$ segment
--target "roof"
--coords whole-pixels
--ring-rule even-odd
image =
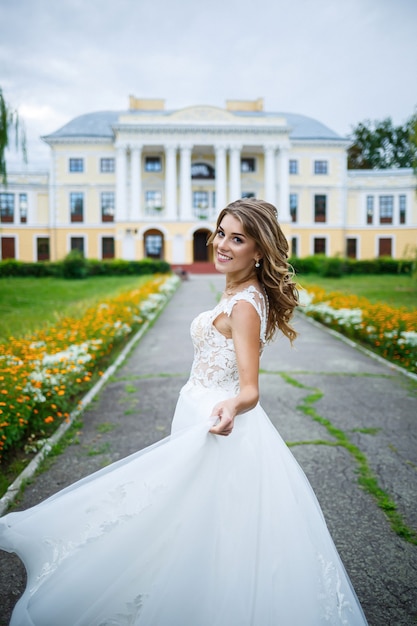
[[[75,118],[56,131],[42,138],[48,140],[70,139],[78,137],[107,139],[114,139],[113,127],[118,124],[120,116],[131,115],[139,116],[146,115],[148,119],[150,114],[158,118],[169,116],[176,112],[167,110],[143,111],[101,111],[84,114]],[[290,129],[290,139],[317,140],[343,140],[344,138],[314,118],[299,114],[291,113],[270,113],[262,111],[234,111],[232,116],[252,118],[266,118],[276,117],[285,118],[287,124]]]

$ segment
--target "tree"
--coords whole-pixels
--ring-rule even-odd
[[[417,168],[417,112],[402,126],[395,126],[390,118],[372,122],[368,120],[360,123],[354,128],[350,136],[352,144],[348,150],[348,169],[372,169],[405,168]]]
[[[412,162],[411,166],[413,167],[414,173],[417,178],[417,108],[414,114],[409,121],[409,135],[411,144],[413,148],[414,153]]]
[[[0,86],[0,179],[2,184],[7,184],[7,167],[5,153],[9,144],[10,136],[10,132],[14,133],[16,150],[21,149],[25,163],[27,162],[26,135],[24,126],[21,121],[17,110],[10,107],[5,100]]]

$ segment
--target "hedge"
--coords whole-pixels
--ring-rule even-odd
[[[145,259],[138,261],[129,261],[117,259],[103,260],[85,259],[78,251],[73,251],[61,261],[52,262],[48,261],[32,262],[25,262],[9,259],[0,262],[0,278],[13,277],[52,277],[72,279],[81,279],[86,277],[97,276],[165,274],[171,271],[170,265],[165,261],[154,259]]]
[[[340,257],[328,257],[324,255],[315,255],[302,258],[293,257],[288,260],[297,274],[318,274],[327,277],[336,277],[344,275],[371,274],[412,274],[415,270],[415,260],[394,259],[390,257],[382,257],[374,259],[362,260],[347,259]]]
[[[10,259],[0,262],[0,278],[9,277],[44,277],[48,276],[72,279],[80,279],[91,276],[140,275],[169,273],[171,269],[169,264],[165,261],[156,259],[145,259],[138,261],[128,261],[120,259],[105,260],[85,259],[79,251],[73,250],[63,260],[55,262],[44,261],[36,262],[24,262]],[[344,275],[371,274],[412,274],[415,270],[415,261],[386,257],[364,260],[356,260],[339,257],[328,257],[324,255],[315,255],[302,258],[293,257],[288,260],[297,274],[317,274],[328,277],[336,277]]]

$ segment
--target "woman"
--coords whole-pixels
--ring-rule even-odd
[[[45,626],[110,626],[129,624],[144,626],[275,626],[364,625],[366,620],[324,522],[320,507],[304,474],[258,403],[258,369],[263,346],[280,329],[291,341],[297,336],[289,321],[299,300],[287,262],[288,246],[278,224],[275,207],[261,200],[243,199],[230,204],[219,215],[216,231],[211,237],[217,270],[226,276],[226,289],[214,310],[200,314],[191,325],[195,356],[189,380],[180,392],[170,437],[81,481],[25,512],[13,513],[0,520],[0,547],[20,554],[28,573],[27,589],[16,606],[11,624]]]

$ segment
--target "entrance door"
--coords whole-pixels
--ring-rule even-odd
[[[194,233],[193,248],[193,252],[194,262],[207,262],[212,261],[212,247],[207,245],[207,241],[210,235],[210,231],[203,229],[205,230],[199,230]]]
[[[15,259],[15,237],[1,237],[1,260],[11,259]]]
[[[381,257],[388,256],[386,257],[391,257],[392,255],[392,238],[385,238],[381,237],[379,239],[378,252],[378,256]]]

